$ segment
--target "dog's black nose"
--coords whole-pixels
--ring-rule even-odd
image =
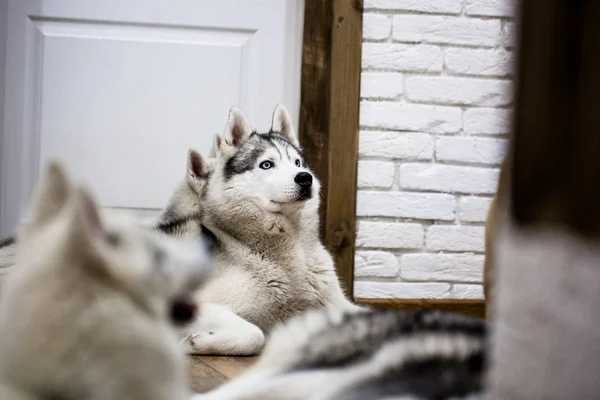
[[[182,325],[188,323],[193,320],[196,316],[197,312],[197,305],[191,301],[183,300],[175,300],[171,306],[171,310],[170,314],[171,320],[175,325]]]
[[[313,178],[311,174],[307,172],[299,172],[295,177],[295,182],[299,185],[305,187],[310,187],[312,184]]]

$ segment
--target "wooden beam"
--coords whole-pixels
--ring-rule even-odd
[[[331,1],[321,1],[305,0],[301,76],[301,93],[299,127],[299,140],[305,154],[308,163],[321,182],[322,188],[322,199],[320,212],[321,226],[321,238],[325,238],[326,205],[328,200],[329,156],[329,91],[331,48],[331,23],[333,12]]]
[[[306,0],[304,20],[301,84],[301,99],[299,133],[300,142],[305,152],[309,164],[322,183],[321,228],[321,237],[334,259],[341,282],[349,296],[353,295],[355,237],[356,229],[356,183],[357,177],[359,110],[362,33],[362,1],[334,0]]]
[[[517,104],[510,152],[513,168],[511,172],[512,189],[511,208],[518,223],[524,226],[546,224],[565,227],[590,238],[600,238],[600,211],[597,200],[600,195],[600,114],[597,109],[600,104],[600,52],[597,47],[600,40],[600,2],[547,0],[522,1],[523,21],[519,55]]]
[[[484,319],[486,316],[486,305],[484,300],[475,299],[471,300],[453,299],[369,299],[357,298],[356,303],[361,305],[378,308],[405,309],[411,310],[418,309],[432,309],[456,312],[466,315],[473,316]]]

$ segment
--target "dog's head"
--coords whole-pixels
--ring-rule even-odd
[[[33,196],[28,224],[20,232],[17,258],[18,272],[25,274],[46,274],[50,269],[58,275],[76,272],[86,281],[92,280],[128,297],[147,311],[169,318],[175,323],[183,323],[193,317],[194,306],[188,300],[193,292],[204,282],[210,271],[210,256],[203,243],[198,239],[186,242],[165,236],[149,229],[128,216],[104,213],[98,206],[94,198],[85,187],[71,184],[63,168],[57,163],[52,163],[45,173]]]
[[[273,114],[271,130],[267,133],[253,132],[250,123],[242,111],[236,107],[231,109],[222,140],[217,142],[219,158],[218,166],[221,170],[220,176],[223,181],[224,191],[240,199],[250,199],[266,211],[284,213],[302,208],[307,201],[319,195],[320,184],[308,167],[299,145],[291,119],[284,105],[278,105]]]

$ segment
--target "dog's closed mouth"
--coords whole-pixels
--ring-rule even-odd
[[[303,197],[292,200],[286,201],[280,201],[270,200],[270,202],[274,204],[281,205],[292,204],[301,203],[305,201],[310,199],[310,196],[306,196],[308,197]]]
[[[312,194],[310,193],[306,194],[304,194],[300,196],[300,197],[295,200],[297,202],[303,202],[308,200],[312,198]]]
[[[297,201],[279,201],[271,200],[271,203],[278,205],[292,204],[296,202]]]

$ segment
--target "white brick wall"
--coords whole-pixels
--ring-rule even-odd
[[[482,273],[484,241],[484,223],[491,199],[494,193],[510,127],[513,100],[512,85],[514,50],[514,0],[364,0],[364,8],[359,151],[355,293],[357,297],[433,298],[482,298]]]

